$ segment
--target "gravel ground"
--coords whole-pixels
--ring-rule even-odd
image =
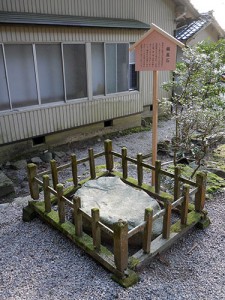
[[[225,299],[225,260],[224,256],[225,240],[224,222],[225,218],[225,191],[215,195],[214,199],[206,204],[212,224],[205,230],[193,229],[169,249],[153,260],[139,273],[140,279],[139,283],[129,289],[124,289],[111,280],[111,274],[105,270],[70,241],[55,230],[51,228],[37,218],[27,224],[22,221],[22,207],[28,199],[18,199],[13,202],[0,205],[0,234],[1,238],[0,249],[0,300],[25,299],[29,300],[48,299],[105,299],[109,300],[118,299],[205,299]],[[144,132],[113,139],[114,149],[126,146],[133,155],[138,152],[148,153],[151,146],[150,132]],[[170,137],[168,124],[172,125],[168,122],[160,122],[159,139]],[[82,151],[89,145],[84,143],[83,150],[79,148],[79,155],[83,156]],[[100,143],[96,143],[93,148],[99,151]]]

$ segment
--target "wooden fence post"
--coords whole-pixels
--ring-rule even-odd
[[[150,252],[151,240],[152,233],[153,215],[153,209],[151,208],[146,208],[145,211],[145,217],[144,217],[146,224],[144,229],[143,240],[143,250],[145,253],[149,253]]]
[[[104,141],[105,156],[106,162],[106,168],[110,173],[113,169],[114,165],[113,159],[113,155],[111,154],[112,148],[112,141],[108,139]]]
[[[164,239],[168,239],[170,236],[171,219],[171,214],[172,206],[170,202],[168,201],[166,202],[165,203],[165,210],[166,210],[164,215],[163,218],[163,227],[162,236]]]
[[[51,212],[51,202],[50,198],[49,183],[49,175],[43,175],[43,186],[44,196],[45,208],[45,212],[47,213]]]
[[[143,166],[141,165],[143,160],[142,155],[143,154],[139,153],[137,155],[137,171],[138,185],[141,186],[143,182]]]
[[[73,197],[74,211],[74,219],[75,231],[75,235],[79,237],[81,237],[83,232],[82,217],[82,212],[80,211],[81,205],[81,201],[80,197],[75,196]]]
[[[174,170],[174,201],[176,201],[180,196],[180,182],[179,178],[181,174],[181,168],[178,166],[176,166]]]
[[[121,272],[122,273],[127,269],[128,263],[128,226],[127,222],[121,220],[116,223],[114,223],[114,259],[117,270]]]
[[[65,221],[65,202],[62,197],[63,195],[63,185],[61,184],[57,184],[56,188],[58,201],[58,207],[59,221],[60,223],[64,223]]]
[[[50,162],[51,170],[53,185],[53,187],[56,191],[56,187],[58,183],[58,172],[56,162],[55,160],[51,160]]]
[[[38,184],[35,180],[35,178],[37,174],[37,165],[33,163],[31,163],[27,165],[28,176],[29,186],[31,197],[35,200],[39,199],[39,188]]]
[[[78,185],[78,181],[77,166],[77,159],[75,154],[72,154],[71,157],[72,173],[74,187],[77,187]]]
[[[207,178],[206,173],[200,172],[199,171],[196,175],[196,182],[198,189],[198,190],[195,195],[195,211],[198,212],[202,212],[202,211],[204,207],[205,202],[206,184],[206,180]]]
[[[95,165],[94,157],[94,153],[92,148],[89,148],[88,150],[89,158],[90,174],[91,179],[95,179],[96,178]]]
[[[190,186],[188,184],[184,184],[183,189],[183,195],[184,199],[181,206],[181,223],[182,225],[186,225],[187,223],[188,208],[189,200],[189,196]]]
[[[98,223],[100,221],[100,217],[99,210],[98,208],[93,208],[92,210],[91,208],[92,222],[92,229],[93,245],[96,251],[100,251],[101,243],[101,232],[100,227]]]
[[[161,161],[157,160],[155,162],[155,193],[159,194],[160,192],[160,184],[161,172],[160,174],[161,168]]]
[[[122,165],[123,179],[127,179],[128,175],[128,163],[126,158],[127,156],[127,149],[128,148],[124,147],[122,149]]]

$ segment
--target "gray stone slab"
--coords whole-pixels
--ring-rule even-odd
[[[27,206],[29,201],[32,201],[32,199],[30,195],[29,195],[25,197],[18,197],[13,200],[12,204],[15,206],[20,206],[24,207]]]
[[[39,157],[33,157],[32,159],[31,157],[31,162],[35,164],[39,164],[43,163],[42,159]]]
[[[102,177],[95,180],[91,180],[85,183],[75,194],[81,198],[81,205],[83,210],[90,215],[92,208],[99,208],[100,212],[100,218],[102,222],[112,228],[112,225],[120,219],[127,221],[129,230],[141,224],[144,220],[145,209],[151,207],[154,214],[161,210],[157,201],[151,197],[146,192],[134,188],[124,183],[117,177]],[[153,235],[157,235],[161,233],[162,229],[162,219],[157,219],[153,225]]]
[[[13,182],[1,171],[0,172],[0,197],[2,197],[12,193],[15,193]]]
[[[17,170],[26,169],[27,167],[27,161],[25,160],[17,160],[19,161],[11,162],[11,168]]]

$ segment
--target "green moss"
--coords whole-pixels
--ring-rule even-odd
[[[222,159],[224,162],[225,156],[225,144],[218,146],[217,149],[216,148],[213,152],[213,158],[218,159]]]
[[[211,223],[210,219],[207,217],[205,217],[205,218],[201,220],[197,223],[197,227],[201,229],[204,229],[208,227]]]
[[[74,193],[75,191],[75,190],[74,186],[70,186],[66,188],[63,190],[63,194],[66,198],[67,197]]]
[[[129,260],[128,265],[130,269],[135,270],[135,269],[140,262],[140,260],[132,256],[128,258],[130,259]]]
[[[213,193],[219,190],[224,187],[225,187],[225,180],[217,175],[211,172],[207,172],[206,193]],[[181,175],[186,178],[189,180],[193,172],[193,169],[190,167],[186,165],[179,165],[179,166],[181,169]],[[166,169],[170,172],[174,172],[174,166],[170,166]],[[196,181],[195,180],[195,175],[193,179],[190,180]],[[199,173],[198,171],[197,173]]]
[[[73,182],[73,178],[70,178],[65,181],[67,182]]]
[[[59,223],[59,219],[58,212],[57,212],[53,210],[51,210],[51,212],[47,214],[50,219],[54,222],[58,224]]]
[[[45,212],[45,206],[44,201],[32,201],[29,203],[32,207],[33,206],[37,208],[43,213]]]
[[[179,220],[171,226],[171,232],[175,232],[177,233],[181,232],[184,228],[193,224],[197,224],[202,218],[202,214],[200,213],[194,212],[196,211],[190,211],[192,212],[188,213],[187,219],[187,223],[186,225],[182,225],[180,220]]]
[[[185,227],[184,225],[182,228],[181,222],[180,224],[180,220],[176,222],[176,223],[171,226],[171,232],[179,233],[183,228],[183,227]]]
[[[195,210],[195,205],[191,203],[189,203],[188,206],[188,210],[190,211]]]
[[[113,257],[113,256],[112,252],[105,247],[101,245],[100,252],[102,257],[103,255],[109,257]]]
[[[118,283],[123,287],[127,288],[135,284],[139,281],[139,277],[138,274],[131,270],[127,270],[126,272],[127,274],[123,278],[119,278],[115,275],[112,275],[112,279],[116,282]]]
[[[208,161],[207,164],[207,168],[210,169],[216,169],[220,170],[225,171],[225,163],[224,165],[225,160],[224,158],[222,159],[220,159],[216,161]]]
[[[170,194],[166,192],[160,191],[160,197],[165,198],[163,199],[168,200],[172,202],[173,200],[173,196]],[[146,184],[142,184],[141,188],[146,191],[148,192],[148,191],[152,193],[155,193],[155,188],[152,186],[150,186]]]
[[[176,166],[180,167],[181,171],[181,175],[188,179],[190,179],[191,176],[193,172],[193,169],[190,167],[186,165],[179,164]],[[167,171],[168,171],[174,174],[174,169],[175,169],[174,165],[170,165],[167,167]]]
[[[76,242],[84,247],[84,250],[89,251],[94,251],[93,240],[89,235],[85,234],[83,234],[82,237],[77,237],[75,238]]]
[[[202,215],[201,214],[194,211],[190,211],[192,212],[188,213],[187,221],[187,225],[192,225],[190,224],[197,223],[202,217]]]
[[[122,173],[117,171],[113,171],[112,174],[115,176],[120,177],[121,180],[127,184],[132,186],[138,189],[144,190],[144,191],[148,193],[153,197],[155,197],[153,196],[158,194],[155,194],[155,188],[152,186],[148,185],[144,183],[140,186],[138,185],[138,181],[135,179],[131,177],[126,178],[128,179],[123,179]],[[161,191],[160,192],[160,197],[164,198],[166,200],[173,201],[173,196],[171,194]]]
[[[207,174],[207,193],[213,193],[217,191],[223,187],[225,187],[225,180],[217,175],[213,173],[209,172]]]
[[[105,164],[103,165],[99,165],[95,166],[96,173],[97,172],[101,172],[106,171],[106,165]]]

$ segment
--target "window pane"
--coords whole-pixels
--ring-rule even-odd
[[[128,89],[128,81],[129,63],[129,55],[128,44],[117,44],[117,92],[127,91]]]
[[[104,45],[99,43],[93,43],[91,47],[92,57],[92,77],[93,91],[93,95],[104,95],[105,93],[105,78],[104,59]]]
[[[106,81],[107,93],[113,93],[117,92],[117,85],[116,87],[117,80],[116,76],[117,76],[116,53],[117,49],[116,48],[116,44],[106,44]]]
[[[27,106],[34,105],[38,104],[36,82],[33,56],[32,45],[17,45],[5,45],[6,65],[7,67],[9,84],[12,106],[14,108],[22,107]]]
[[[37,61],[38,72],[40,91],[41,103],[46,104],[44,103],[49,103],[64,100],[64,92],[63,79],[62,64],[61,49],[60,45],[39,44],[36,45]]]
[[[87,97],[87,83],[86,64],[85,45],[63,45],[64,59],[65,72],[66,90],[66,95],[68,100],[80,98]]]
[[[136,71],[135,70],[135,64],[130,64],[129,67],[129,77],[130,75],[129,82],[129,89],[132,90],[137,90],[138,88],[138,80],[139,76],[137,75],[140,74]]]
[[[131,51],[129,51],[129,63],[131,64],[135,64],[136,61],[135,56],[135,51],[133,50]]]
[[[0,110],[6,110],[10,109],[9,99],[8,94],[6,78],[4,62],[3,57],[3,53],[2,46],[0,46]]]
[[[130,51],[129,54],[129,89],[132,90],[137,90],[138,88],[139,78],[139,74],[136,70],[135,72],[135,51]]]

